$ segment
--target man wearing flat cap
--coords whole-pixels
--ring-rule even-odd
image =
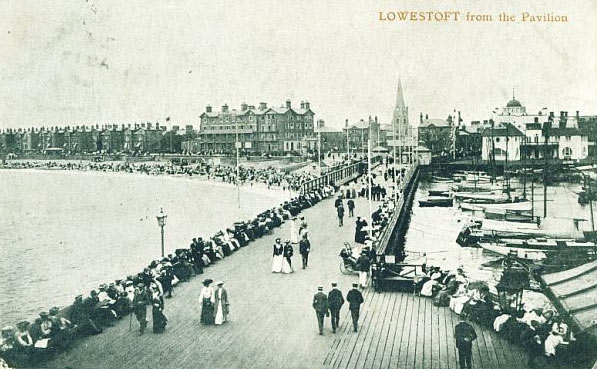
[[[323,292],[323,286],[319,284],[318,288],[318,292],[314,296],[312,305],[316,312],[319,330],[319,334],[323,335],[324,316],[330,316],[329,309],[329,305],[327,296]]]
[[[340,311],[341,308],[344,303],[344,299],[341,291],[337,287],[337,282],[331,282],[332,288],[328,294],[328,300],[331,314],[332,332],[336,334],[336,329],[339,327]]]

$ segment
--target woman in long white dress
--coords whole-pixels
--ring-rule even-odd
[[[215,325],[220,325],[226,322],[227,317],[229,310],[229,304],[227,296],[227,291],[222,287],[224,283],[223,281],[217,281],[217,288],[214,293],[215,304],[214,321]]]
[[[283,262],[284,262],[283,255],[283,246],[281,243],[281,239],[277,238],[274,245],[273,250],[272,271],[274,273],[278,273],[282,272]]]
[[[294,244],[297,244],[299,241],[299,237],[297,224],[297,218],[295,217],[293,217],[291,221],[290,232],[290,242]]]

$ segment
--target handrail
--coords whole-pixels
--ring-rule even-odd
[[[401,193],[399,198],[394,207],[394,211],[391,216],[390,220],[385,228],[382,233],[379,239],[379,244],[378,253],[385,254],[385,250],[393,233],[394,229],[402,211],[404,204],[405,196]],[[404,179],[403,178],[404,183],[410,183],[417,166],[414,164],[406,171]]]
[[[332,183],[336,184],[354,179],[362,172],[361,168],[367,165],[367,160],[361,160],[361,161],[347,165],[338,169],[306,182],[301,185],[301,193],[303,194],[311,190],[315,190]],[[380,161],[381,157],[377,156],[372,158],[372,166]]]

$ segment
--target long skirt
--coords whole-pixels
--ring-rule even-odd
[[[153,307],[152,315],[153,317],[153,332],[156,333],[160,333],[164,332],[167,323],[167,319],[160,309],[155,307]]]
[[[297,227],[295,221],[292,221],[290,231],[290,239],[291,243],[295,244],[299,242],[299,236]]]
[[[283,263],[282,272],[286,274],[292,273],[294,271],[292,266],[291,263],[291,258],[283,258]]]
[[[283,255],[277,255],[273,257],[272,264],[272,272],[277,273],[278,273],[282,272],[284,260]]]
[[[214,323],[214,308],[213,304],[209,298],[204,298],[203,300],[202,307],[200,323],[207,325],[210,325]]]
[[[220,325],[224,323],[226,321],[226,317],[224,316],[223,307],[221,301],[218,302],[218,307],[217,312],[215,316],[215,323],[216,325]]]

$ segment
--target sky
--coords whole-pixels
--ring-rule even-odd
[[[417,122],[420,112],[432,118],[445,118],[458,109],[465,121],[491,118],[492,109],[504,106],[514,93],[531,114],[546,106],[551,111],[564,110],[597,115],[597,2],[593,0],[566,2],[559,0],[415,0],[273,1],[135,0],[66,0],[49,3],[30,0],[4,0],[0,20],[0,129],[31,127],[145,122],[149,121],[172,125],[199,124],[199,116],[208,104],[218,109],[225,104],[238,109],[242,102],[258,106],[261,101],[279,107],[289,98],[295,106],[308,99],[317,119],[324,119],[327,126],[342,127],[346,118],[351,123],[376,115],[382,123],[390,122],[399,78],[402,82],[411,122]],[[461,11],[461,19],[456,22],[380,22],[379,12],[385,13],[397,11]],[[520,19],[522,13],[567,15],[567,23],[498,22],[499,12],[511,13]],[[463,19],[466,12],[492,15],[492,22],[468,22]]]

